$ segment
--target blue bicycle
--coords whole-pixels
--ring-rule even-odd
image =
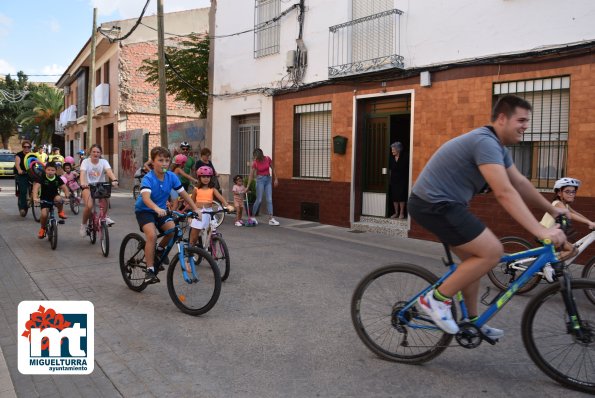
[[[457,267],[446,244],[448,272],[440,278],[420,266],[409,264],[391,264],[378,269],[365,276],[355,289],[351,304],[352,322],[360,339],[373,352],[382,358],[396,362],[416,364],[431,360],[443,352],[454,338],[459,345],[469,349],[478,347],[483,340],[493,345],[497,342],[482,334],[481,328],[491,318],[529,281],[549,263],[553,266],[557,280],[530,300],[523,314],[521,327],[523,342],[531,359],[547,376],[568,387],[591,394],[595,394],[595,306],[588,298],[595,290],[595,281],[584,279],[572,279],[566,265],[557,259],[554,246],[546,241],[542,247],[504,256],[500,261],[513,261],[526,258],[534,258],[530,266],[502,292],[489,303],[482,300],[488,307],[475,323],[465,321],[468,317],[467,309],[460,293],[455,298],[459,308],[452,306],[453,318],[458,320],[460,332],[453,336],[444,332],[416,305],[418,297],[439,286]],[[461,317],[457,318],[457,311],[461,311]]]
[[[172,217],[175,224],[174,228],[165,231],[158,235],[158,239],[173,233],[174,237],[170,240],[161,255],[156,255],[154,266],[157,273],[164,269],[161,265],[175,245],[178,249],[178,253],[169,265],[167,272],[167,286],[170,297],[176,306],[183,312],[190,315],[201,315],[213,308],[219,297],[221,289],[221,278],[218,265],[207,251],[197,246],[190,247],[183,237],[183,228],[179,225],[189,218],[198,216],[194,212],[182,213],[175,211],[167,213]],[[140,293],[149,285],[145,280],[147,266],[145,256],[145,239],[137,233],[130,233],[123,239],[120,249],[119,259],[121,272],[126,285],[132,290]]]

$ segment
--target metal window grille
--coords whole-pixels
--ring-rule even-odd
[[[238,174],[244,176],[249,175],[253,157],[252,154],[255,148],[259,146],[260,119],[258,114],[253,115],[246,115],[239,117],[238,124]]]
[[[518,169],[540,189],[551,189],[556,180],[567,174],[567,145],[569,132],[570,76],[565,76],[548,78],[498,83],[494,84],[494,102],[503,95],[514,94],[527,100],[533,107],[530,126],[525,132],[521,143],[511,146],[511,154]]]
[[[280,0],[255,0],[254,27],[254,57],[257,58],[273,54],[278,53],[280,48],[280,25],[279,21],[271,21],[280,14]]]
[[[332,108],[330,103],[318,103],[316,104],[300,105],[295,107],[294,124],[294,177],[300,177],[311,178],[330,179],[331,139]]]

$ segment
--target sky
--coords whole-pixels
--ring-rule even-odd
[[[97,24],[123,19],[138,18],[147,0],[0,0],[0,75],[3,76],[9,73],[14,76],[19,70],[25,72],[31,81],[56,82],[92,34],[93,8],[97,7]],[[164,13],[206,7],[210,6],[210,0],[163,0]],[[157,0],[150,0],[145,16],[156,14]]]

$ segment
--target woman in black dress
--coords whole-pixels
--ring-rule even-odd
[[[390,182],[390,189],[395,213],[390,217],[393,218],[405,219],[405,210],[408,193],[409,162],[403,150],[403,144],[400,142],[395,142],[390,146],[391,150],[391,155],[389,158]]]

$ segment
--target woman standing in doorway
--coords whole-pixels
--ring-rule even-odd
[[[406,212],[406,204],[408,193],[408,186],[409,164],[408,160],[405,155],[403,149],[403,144],[400,142],[394,142],[390,147],[391,151],[391,155],[389,158],[390,182],[390,190],[394,208],[394,213],[390,218],[395,218],[404,219]]]
[[[254,217],[258,210],[262,201],[263,192],[266,194],[267,208],[269,215],[269,225],[278,226],[279,222],[273,217],[272,187],[278,185],[278,181],[273,167],[272,160],[269,156],[264,156],[263,152],[259,147],[253,150],[253,156],[254,160],[252,164],[247,186],[249,188],[254,175],[256,175],[256,199],[253,207],[252,220],[253,222],[257,223]]]

